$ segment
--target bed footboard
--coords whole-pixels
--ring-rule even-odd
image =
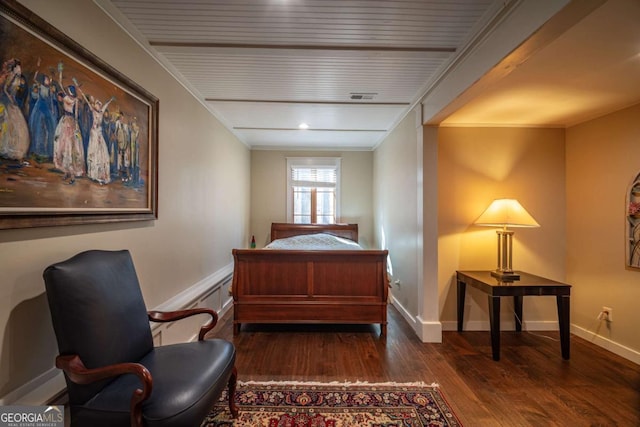
[[[381,336],[386,336],[387,316],[388,281],[386,267],[388,250],[359,250],[313,251],[258,249],[233,249],[234,271],[232,289],[234,304],[234,333],[239,333],[242,323],[337,323],[380,324]]]

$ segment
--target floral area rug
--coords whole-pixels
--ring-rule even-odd
[[[456,427],[462,425],[435,384],[429,385],[418,383],[405,384],[387,383],[378,384],[368,383],[329,383],[239,382],[236,392],[236,402],[240,411],[238,418],[232,420],[228,407],[228,397],[226,390],[202,425],[207,427],[228,426],[299,427],[337,427],[354,426],[361,427],[421,426]]]

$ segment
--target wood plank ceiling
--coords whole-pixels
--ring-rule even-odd
[[[94,0],[108,13],[152,52],[240,139],[253,148],[316,148],[373,149],[419,100],[474,39],[511,2],[487,0],[419,0],[413,1],[357,0]],[[309,129],[299,130],[299,123],[308,123]]]
[[[538,126],[567,127],[640,102],[640,1],[634,0],[209,0],[93,0],[165,65],[227,127],[251,148],[372,149],[418,104],[422,105],[424,123],[445,126]],[[298,124],[307,123],[310,129],[300,130]]]

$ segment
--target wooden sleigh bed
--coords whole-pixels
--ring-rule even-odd
[[[232,289],[234,305],[234,334],[239,334],[242,323],[325,323],[348,324],[379,324],[381,336],[386,336],[388,287],[387,264],[388,250],[353,250],[233,249],[234,269]],[[295,236],[325,233],[358,242],[358,224],[333,224],[329,225],[273,223],[271,229],[271,241]]]

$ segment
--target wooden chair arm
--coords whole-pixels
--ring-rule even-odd
[[[131,374],[137,376],[140,380],[142,384],[142,388],[135,389],[132,395],[131,402],[131,426],[142,427],[142,402],[146,400],[151,394],[153,383],[152,377],[147,368],[138,363],[124,363],[109,365],[98,368],[90,369],[86,367],[78,355],[59,355],[56,359],[56,367],[63,370],[70,380],[78,384],[86,384],[105,379],[125,374]]]
[[[218,319],[218,315],[214,310],[206,308],[195,308],[170,312],[150,311],[148,312],[149,320],[151,321],[164,323],[182,319],[199,314],[208,314],[212,316],[212,321],[202,326],[199,333],[199,341],[204,340],[205,335],[216,326]]]

